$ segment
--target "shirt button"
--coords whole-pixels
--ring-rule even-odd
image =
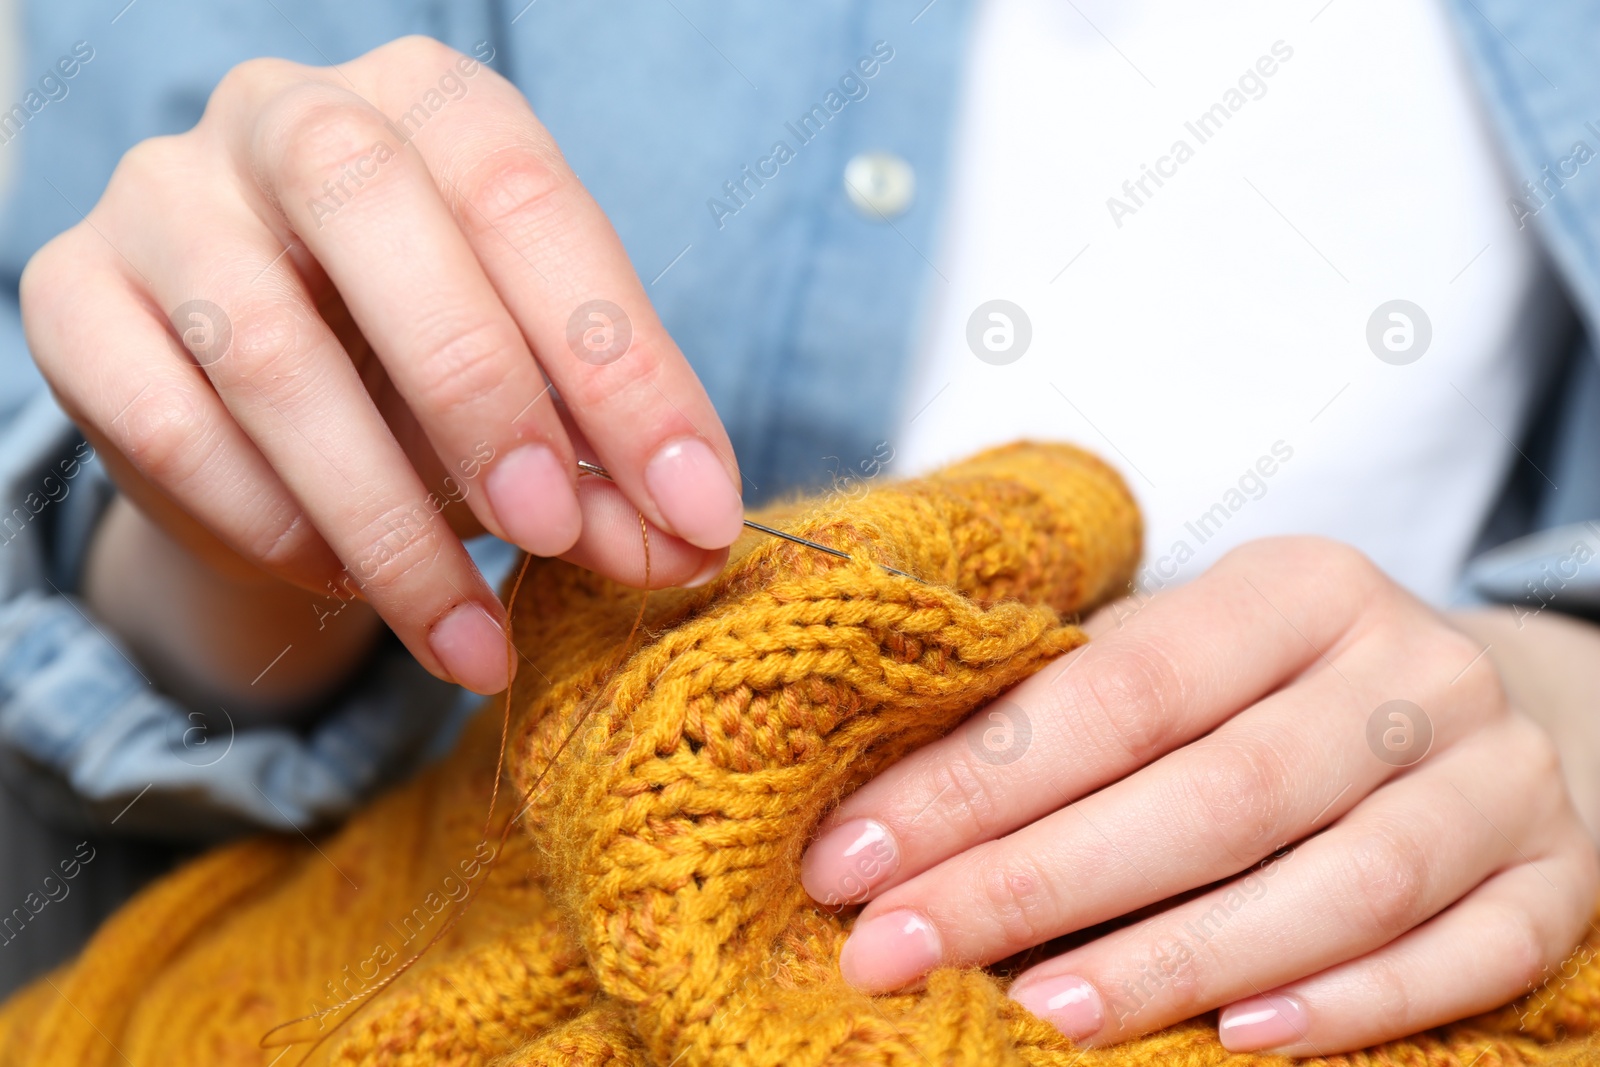
[[[900,156],[886,152],[866,152],[849,159],[844,171],[845,189],[853,205],[864,216],[871,219],[886,220],[904,213],[909,207],[915,195],[915,173],[911,165]]]

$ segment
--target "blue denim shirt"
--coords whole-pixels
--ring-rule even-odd
[[[897,418],[902,371],[915,325],[945,188],[947,154],[971,4],[963,0],[855,4],[834,0],[730,8],[704,0],[635,0],[599,5],[512,0],[166,0],[110,6],[72,0],[26,2],[23,78],[9,115],[0,109],[0,147],[18,166],[0,221],[0,502],[9,515],[0,544],[0,770],[53,810],[149,832],[211,834],[241,825],[300,828],[339,816],[377,787],[447,742],[464,706],[458,694],[425,678],[394,645],[308,729],[236,729],[210,709],[185,709],[155,690],[73,596],[84,548],[110,491],[102,469],[53,402],[27,357],[15,305],[16,278],[29,255],[95,203],[121,154],[142,138],[189,129],[224,72],[250,56],[275,55],[318,66],[343,61],[404,34],[425,33],[490,63],[519,86],[615,225],[666,324],[694,364],[733,437],[751,501],[824,480],[834,462],[868,456]],[[1534,180],[1568,154],[1589,118],[1600,120],[1600,72],[1585,44],[1600,21],[1594,2],[1521,6],[1513,0],[1451,0],[1461,38],[1498,124],[1513,171]],[[1531,214],[1590,329],[1600,320],[1600,189],[1587,173]],[[1495,539],[1600,515],[1599,455],[1574,427],[1560,441],[1576,472],[1557,503],[1526,498]],[[895,152],[916,170],[916,201],[890,224],[851,207],[840,177],[847,159],[869,149]],[[1539,565],[1538,545],[1526,541],[1466,577],[1476,595],[1516,595],[1522,568]],[[1568,427],[1594,426],[1600,382],[1587,356],[1575,357]],[[484,541],[472,546],[492,581],[510,558],[506,547]],[[880,58],[870,79],[856,73],[866,56]]]

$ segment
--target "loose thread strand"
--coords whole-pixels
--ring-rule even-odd
[[[645,618],[651,575],[649,527],[642,513],[639,517],[643,554],[644,581],[637,612],[615,660],[585,704],[584,710],[522,795],[522,806],[507,818],[498,837],[498,847],[484,868],[483,878],[475,884],[429,941],[380,982],[333,1005],[279,1024],[264,1032],[258,1044],[263,1049],[291,1046],[311,1040],[310,1035],[272,1042],[273,1035],[302,1023],[316,1021],[321,1027],[321,1019],[362,1006],[388,988],[420,961],[459,922],[486,886],[498,865],[513,826],[532,805],[535,794],[597,707],[608,686],[622,667]],[[512,688],[508,682],[493,784],[482,837],[487,840],[499,791],[511,720]],[[531,558],[525,556],[516,576],[507,603],[506,633],[509,663],[514,667],[515,648],[513,626],[515,604]],[[351,1011],[318,1037],[297,1064],[304,1065],[326,1040],[338,1032],[356,1013]]]
[[[505,631],[507,644],[508,682],[503,703],[503,716],[490,800],[481,839],[487,841],[492,820],[496,807],[501,778],[504,773],[504,761],[512,715],[512,697],[513,687],[510,680],[515,675],[516,661],[513,610],[523,581],[529,568],[532,556],[525,553],[515,576],[507,602]]]

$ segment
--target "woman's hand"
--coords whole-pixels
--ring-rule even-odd
[[[329,615],[357,596],[369,602],[430,671],[483,693],[507,684],[502,609],[460,540],[484,528],[538,555],[560,555],[635,584],[644,580],[637,510],[651,523],[651,583],[680,584],[714,572],[740,528],[742,509],[731,445],[700,383],[656,316],[618,238],[513,85],[479,63],[427,38],[405,38],[333,69],[309,68],[278,59],[251,60],[227,74],[193,131],[143,142],[126,155],[94,210],[34,256],[21,281],[25,321],[32,352],[59,399],[110,465],[122,489],[176,540],[221,571],[251,566],[323,595]],[[575,457],[598,458],[617,480],[576,479]]]
[[[901,761],[842,803],[804,857],[803,883],[821,903],[867,902],[840,957],[846,979],[869,992],[900,988],[938,964],[988,964],[1121,916],[1126,923],[1021,972],[1010,995],[1082,1042],[1106,1045],[1221,1007],[1220,1036],[1227,1047],[1331,1055],[1497,1007],[1543,981],[1581,937],[1600,888],[1596,852],[1563,787],[1556,748],[1542,731],[1509,704],[1487,650],[1402,590],[1351,548],[1315,539],[1276,539],[1240,547],[1191,584],[1099,612],[1087,625],[1095,640],[1023,683],[951,735]]]

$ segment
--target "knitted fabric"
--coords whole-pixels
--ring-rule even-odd
[[[262,1051],[258,1042],[274,1025],[321,1010],[277,1037],[319,1037],[311,1062],[396,1065],[821,1065],[1113,1067],[1280,1063],[1277,1057],[1225,1053],[1209,1016],[1121,1046],[1084,1053],[1005,997],[1004,979],[980,968],[940,968],[918,991],[869,999],[841,982],[836,961],[854,914],[818,908],[798,885],[798,860],[818,820],[846,792],[1085,639],[1066,619],[1124,590],[1137,558],[1140,519],[1121,480],[1094,458],[1064,446],[1015,446],[990,452],[927,479],[783,509],[767,521],[853,553],[849,562],[778,540],[750,538],[722,577],[704,589],[650,595],[643,643],[617,665],[640,595],[562,563],[535,563],[513,611],[520,659],[499,818],[522,809],[522,794],[555,759],[505,843],[482,832],[499,743],[499,716],[481,715],[452,757],[317,841],[265,837],[216,850],[147,889],[105,924],[78,960],[14,997],[0,1012],[0,1063],[68,1065],[296,1064],[312,1045]],[[1600,965],[1588,950],[1523,1004],[1342,1061],[1465,1067],[1600,1061],[1584,1036],[1600,1022]],[[371,992],[442,929],[448,933],[387,989]],[[889,575],[873,561],[908,569],[929,584]],[[473,902],[455,926],[448,922],[469,892]]]

